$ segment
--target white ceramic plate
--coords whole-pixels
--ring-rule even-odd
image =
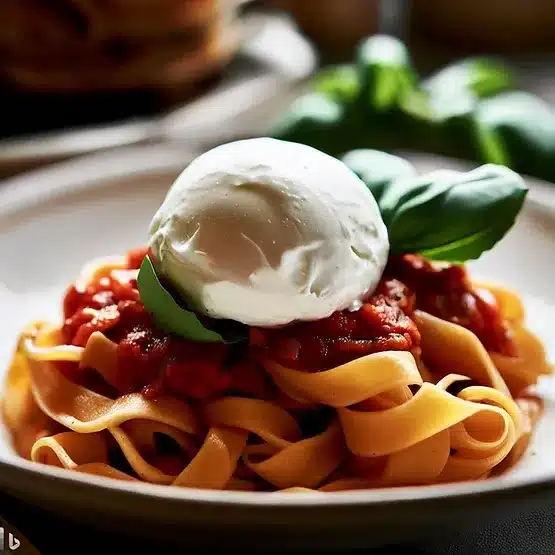
[[[15,495],[58,512],[89,520],[101,516],[104,524],[126,530],[138,530],[146,534],[182,537],[187,529],[187,542],[227,541],[252,547],[271,542],[276,546],[349,547],[414,536],[460,523],[460,519],[482,518],[494,511],[538,502],[546,496],[555,497],[555,446],[551,440],[555,426],[555,388],[548,380],[541,386],[546,399],[546,411],[526,457],[509,475],[487,481],[420,488],[406,488],[352,493],[294,495],[207,491],[118,482],[39,465],[20,459],[13,453],[4,428],[0,436],[0,486]],[[145,242],[148,223],[172,181],[193,156],[178,147],[136,147],[89,156],[6,181],[0,190],[0,373],[2,378],[18,332],[32,318],[58,317],[62,293],[86,261],[97,256],[121,253]],[[555,330],[553,281],[555,242],[555,189],[532,182],[529,198],[517,224],[497,249],[472,266],[474,276],[499,281],[524,293],[531,328],[542,338],[555,362]],[[435,168],[453,165],[449,160],[433,158]],[[430,160],[414,159],[418,167],[429,168]]]

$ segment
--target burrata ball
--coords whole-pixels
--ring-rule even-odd
[[[171,283],[192,309],[213,318],[234,320],[252,326],[269,327],[282,326],[293,322],[323,319],[340,310],[358,310],[364,298],[375,289],[381,278],[389,253],[388,234],[375,199],[362,180],[339,160],[308,146],[269,138],[258,138],[227,143],[200,155],[181,173],[168,192],[150,225],[149,242],[157,272]]]

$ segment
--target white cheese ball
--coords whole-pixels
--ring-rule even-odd
[[[257,138],[229,143],[215,148],[196,158],[177,178],[150,224],[150,243],[157,271],[172,284],[192,308],[213,318],[230,319],[252,326],[269,327],[281,326],[297,321],[310,321],[324,318],[339,310],[360,308],[362,299],[376,288],[388,259],[389,245],[387,231],[374,198],[364,183],[342,162],[309,146],[267,138]]]

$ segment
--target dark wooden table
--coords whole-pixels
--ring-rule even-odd
[[[35,555],[37,551],[32,551],[32,544],[41,555],[75,555],[86,551],[91,553],[102,554],[120,553],[174,555],[182,554],[193,555],[184,538],[182,545],[168,545],[161,539],[157,542],[149,542],[102,531],[95,522],[83,523],[70,522],[46,511],[35,508],[4,494],[0,494],[0,523],[4,529],[4,550],[1,544],[2,535],[0,530],[0,553],[10,553],[9,544],[15,545],[17,539],[21,544],[14,552],[23,555]],[[518,517],[486,523],[482,526],[469,528],[462,520],[459,533],[446,537],[430,537],[425,542],[399,546],[388,545],[378,549],[362,550],[356,552],[383,555],[395,552],[405,555],[553,555],[555,551],[555,506],[547,505]],[[222,546],[220,553],[233,552],[233,546]],[[266,553],[271,553],[271,546],[268,546]],[[195,547],[194,553],[202,553]]]

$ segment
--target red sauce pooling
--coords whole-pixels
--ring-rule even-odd
[[[348,362],[356,358],[370,354],[389,350],[404,351],[412,351],[418,348],[420,341],[420,335],[416,326],[410,317],[414,309],[414,295],[404,284],[394,279],[387,279],[382,281],[374,295],[368,299],[358,311],[347,311],[337,312],[323,320],[293,324],[279,329],[251,329],[250,344],[265,350],[267,356],[288,367],[311,371],[325,370]]]
[[[419,308],[472,330],[488,349],[507,354],[514,354],[514,346],[496,305],[472,287],[463,268],[456,265],[440,269],[418,256],[391,257],[382,282],[358,311],[337,312],[320,321],[296,323],[279,329],[250,328],[248,346],[195,343],[157,329],[140,301],[137,285],[137,271],[148,249],[138,249],[128,253],[126,269],[112,272],[111,277],[102,277],[80,290],[75,284],[68,289],[63,303],[65,320],[62,330],[65,342],[83,346],[94,331],[101,331],[118,345],[118,360],[119,372],[114,394],[123,394],[138,391],[150,396],[165,392],[183,399],[206,399],[227,393],[253,395],[263,399],[267,393],[267,385],[253,355],[262,354],[290,367],[306,371],[325,370],[368,354],[389,350],[419,352],[420,334],[411,317],[415,309]],[[98,390],[93,371],[74,365],[72,371],[66,364],[62,370],[70,379]]]

